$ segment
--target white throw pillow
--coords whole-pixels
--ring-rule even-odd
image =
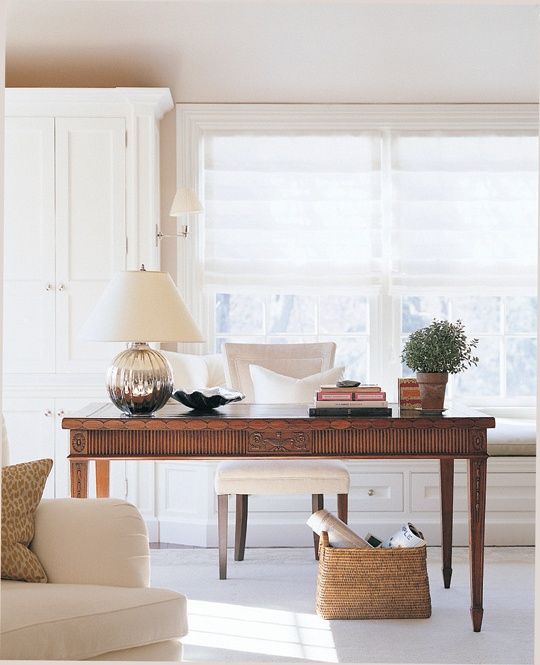
[[[257,365],[248,365],[254,389],[255,403],[266,404],[305,403],[312,402],[317,391],[322,384],[332,384],[342,379],[345,367],[338,367],[299,379],[277,373]]]

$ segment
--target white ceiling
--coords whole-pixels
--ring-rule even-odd
[[[301,1],[174,2],[117,0],[101,1],[14,0],[9,7],[7,30],[7,86],[170,86],[176,101],[225,102],[537,102],[539,94],[539,9],[533,6],[418,4],[409,5],[371,4],[330,0],[313,2]]]

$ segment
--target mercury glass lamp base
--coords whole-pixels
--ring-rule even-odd
[[[173,390],[173,378],[171,366],[167,359],[158,351],[149,347],[146,343],[137,342],[130,344],[128,349],[118,354],[113,360],[107,374],[107,388],[110,399],[118,409],[130,416],[148,416],[164,406],[172,394]]]

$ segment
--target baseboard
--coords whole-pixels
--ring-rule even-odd
[[[160,539],[160,525],[158,520],[154,517],[149,518],[143,515],[144,520],[147,528],[149,540],[151,542],[167,542]]]
[[[217,531],[217,526],[204,522],[182,522],[169,519],[167,520],[159,520],[159,542],[164,543],[168,543],[196,547],[217,547],[217,537],[214,537],[214,531]]]
[[[265,519],[250,515],[246,543],[247,547],[303,547],[310,546],[312,542],[312,533],[305,523],[305,518]],[[429,545],[440,545],[440,521],[437,515],[413,514],[406,516],[392,516],[370,519],[363,516],[358,518],[351,516],[350,527],[362,536],[369,532],[382,537],[390,536],[405,520],[413,522],[423,533]],[[217,524],[209,522],[192,523],[169,520],[155,520],[148,524],[153,533],[159,532],[159,542],[198,547],[217,547]],[[533,546],[535,531],[534,514],[511,519],[500,515],[486,517],[486,529],[485,544],[493,546]],[[467,516],[462,514],[454,516],[453,543],[457,546],[467,546],[469,541]],[[229,544],[234,543],[234,518],[231,516],[228,531]]]

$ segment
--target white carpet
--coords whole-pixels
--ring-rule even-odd
[[[484,595],[484,617],[482,633],[473,633],[469,615],[469,574],[467,549],[458,547],[454,551],[452,589],[443,589],[439,548],[428,548],[428,564],[433,610],[431,618],[426,620],[324,621],[314,611],[314,600],[317,565],[309,548],[285,548],[257,549],[249,548],[244,562],[234,562],[229,551],[229,580],[218,580],[217,549],[170,549],[152,550],[152,585],[174,589],[188,595],[190,633],[184,640],[184,659],[191,661],[299,661],[381,663],[490,663],[521,664],[533,662],[534,548],[486,548]]]

